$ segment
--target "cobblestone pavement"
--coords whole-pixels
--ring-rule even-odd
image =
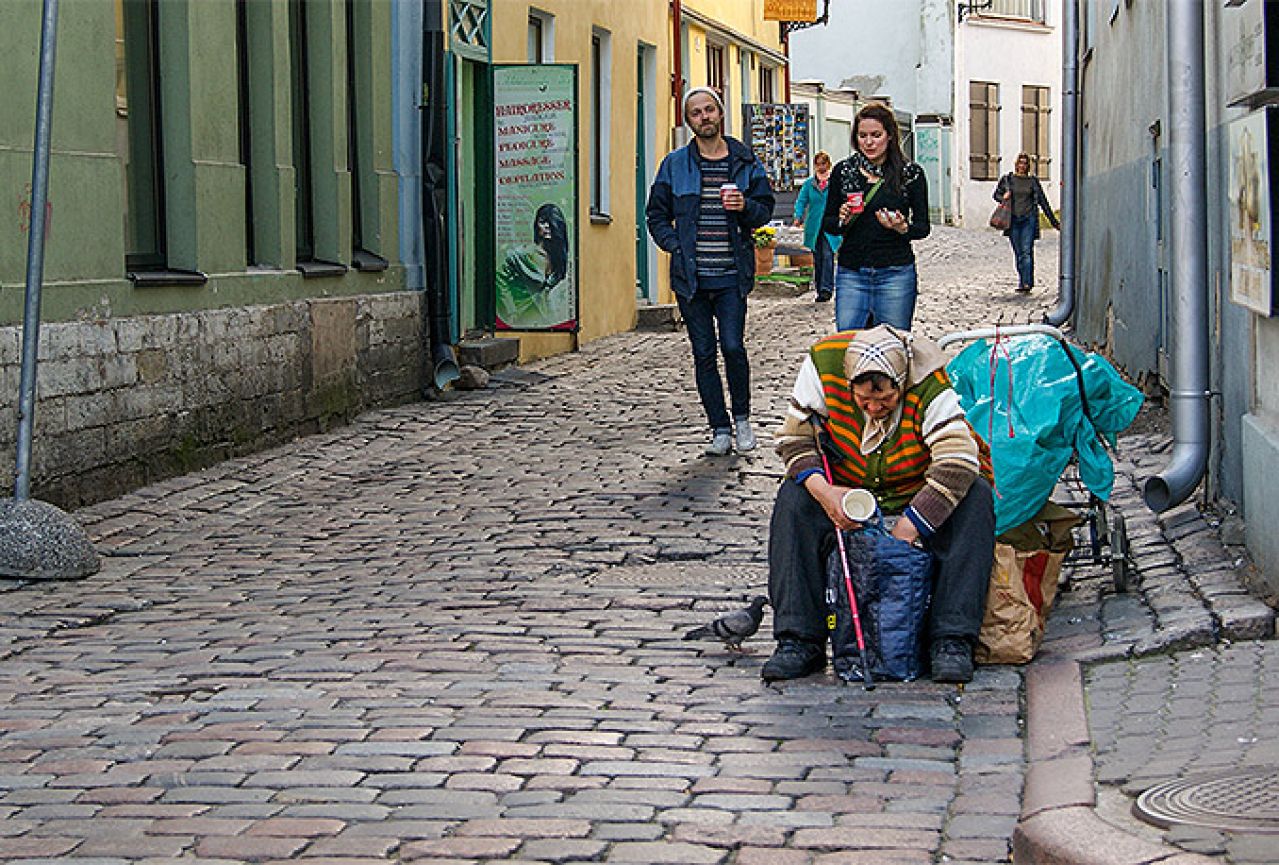
[[[767,516],[780,471],[768,443],[803,347],[830,328],[831,305],[762,293],[752,301],[750,335],[760,450],[723,460],[700,456],[705,440],[684,333],[626,333],[496,377],[488,390],[365,415],[348,427],[152,486],[77,513],[106,557],[102,573],[80,582],[0,586],[0,861],[262,861],[474,863],[484,862],[815,863],[1008,863],[1025,773],[1021,668],[984,667],[966,689],[920,682],[865,691],[826,675],[768,688],[757,674],[771,647],[766,626],[741,657],[679,635],[764,589]],[[1007,243],[995,233],[939,229],[918,247],[923,295],[918,326],[932,335],[974,325],[1037,319],[1052,302],[1046,293],[1018,297]],[[1165,647],[1155,585],[1116,600],[1085,567],[1058,614],[1050,651],[1085,648],[1100,661],[1129,657],[1134,640]],[[1162,525],[1152,518],[1134,526],[1138,557],[1163,567]],[[1055,283],[1055,234],[1038,245],[1042,285]]]

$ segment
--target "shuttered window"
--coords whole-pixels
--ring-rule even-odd
[[[970,177],[975,180],[993,180],[999,177],[999,129],[998,125],[999,103],[999,84],[975,81],[970,83],[970,147]]]
[[[1022,86],[1021,124],[1022,136],[1021,149],[1029,155],[1031,160],[1031,173],[1041,179],[1049,179],[1051,161],[1049,127],[1050,115],[1049,88],[1041,86]]]

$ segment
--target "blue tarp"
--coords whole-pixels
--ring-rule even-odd
[[[1073,453],[1078,455],[1079,476],[1086,488],[1103,500],[1109,500],[1113,485],[1114,468],[1099,436],[1114,444],[1115,435],[1132,423],[1144,400],[1141,392],[1123,380],[1113,366],[1101,356],[1067,345],[1082,371],[1082,383],[1092,421],[1084,414],[1078,375],[1060,341],[1049,335],[1036,334],[1000,339],[992,353],[992,344],[984,340],[971,344],[946,367],[972,426],[991,446],[995,478],[996,535],[1029,521],[1049,498]]]

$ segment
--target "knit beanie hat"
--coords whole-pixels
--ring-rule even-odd
[[[722,99],[717,91],[710,87],[704,86],[698,86],[687,91],[684,97],[682,105],[682,117],[687,125],[687,114],[689,101],[694,95],[701,94],[706,94],[710,95],[720,110],[722,114],[726,111]]]

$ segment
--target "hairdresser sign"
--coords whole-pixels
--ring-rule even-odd
[[[496,194],[495,211],[496,325],[499,330],[542,331],[576,331],[578,324],[577,221],[577,92],[576,67],[561,65],[514,65],[494,67]]]

